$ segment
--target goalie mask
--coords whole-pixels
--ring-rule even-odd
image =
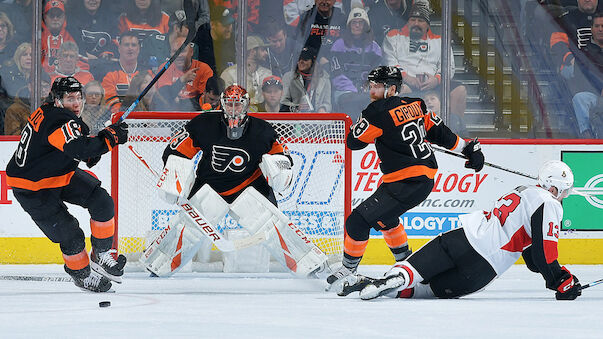
[[[222,94],[220,99],[224,115],[223,115],[227,130],[227,137],[232,140],[239,139],[243,133],[248,120],[247,111],[249,104],[249,96],[246,90],[240,86],[235,84],[226,88]]]
[[[560,201],[568,196],[573,186],[574,180],[574,176],[570,168],[566,164],[561,161],[555,160],[547,162],[540,168],[538,176],[538,185],[546,189],[552,187],[556,187],[557,191],[556,199]]]

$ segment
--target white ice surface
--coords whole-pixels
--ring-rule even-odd
[[[123,284],[114,286],[115,293],[99,294],[82,292],[70,282],[0,281],[0,338],[163,338],[180,337],[203,338],[510,338],[603,338],[603,284],[585,290],[576,301],[555,301],[553,292],[545,289],[542,277],[516,265],[482,292],[457,300],[407,300],[383,298],[368,302],[361,301],[356,294],[343,298],[324,291],[325,283],[317,280],[301,280],[284,273],[256,275],[186,273],[168,279],[150,278],[144,273],[126,273]],[[65,276],[60,265],[0,265],[0,275]],[[570,270],[585,283],[603,278],[603,266],[569,266]],[[360,266],[360,273],[377,276],[387,270],[386,266]],[[105,300],[111,301],[111,307],[99,308],[98,303]]]

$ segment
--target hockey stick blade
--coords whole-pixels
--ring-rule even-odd
[[[0,280],[13,281],[26,281],[49,282],[73,282],[72,278],[68,277],[46,276],[21,275],[0,275]]]
[[[186,17],[186,24],[189,30],[186,38],[182,45],[178,48],[170,58],[147,85],[132,104],[128,108],[119,119],[119,122],[124,121],[127,117],[137,106],[142,99],[155,84],[189,43],[194,39],[196,32],[194,21],[196,15],[195,11],[195,7],[193,4],[193,0],[183,0],[183,7]]]
[[[603,279],[599,279],[599,280],[594,281],[585,285],[582,285],[580,289],[581,290],[583,290],[594,286],[599,284],[603,283]]]
[[[484,161],[484,165],[504,171],[536,180],[538,178],[536,177],[528,174],[513,170],[494,164]],[[465,156],[449,150],[438,147],[436,147],[433,145],[431,146],[437,151],[457,157],[461,158],[466,160]]]

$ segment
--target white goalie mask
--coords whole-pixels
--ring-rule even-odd
[[[244,132],[245,126],[248,120],[247,113],[249,102],[249,96],[246,90],[241,86],[234,84],[225,89],[220,98],[227,130],[227,135],[229,139],[235,140],[240,138]]]
[[[551,187],[556,187],[558,192],[555,198],[560,201],[568,196],[573,186],[574,180],[574,176],[570,168],[566,164],[561,161],[556,160],[547,161],[539,170],[538,181],[539,186],[548,189]]]

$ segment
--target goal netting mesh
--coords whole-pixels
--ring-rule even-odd
[[[317,246],[327,254],[331,263],[341,260],[343,244],[344,220],[350,208],[350,151],[345,148],[345,137],[350,125],[350,119],[342,114],[253,114],[271,123],[290,152],[294,162],[293,170],[294,176],[290,188],[277,198],[279,208],[294,223],[301,227]],[[166,113],[134,112],[126,120],[129,126],[129,142],[113,152],[112,165],[112,193],[116,202],[117,238],[119,252],[126,255],[130,263],[135,263],[145,248],[168,223],[171,217],[179,211],[177,206],[168,204],[159,198],[156,187],[157,179],[134,154],[130,147],[146,161],[149,167],[159,172],[163,166],[161,156],[172,135],[181,129],[196,114],[190,113]],[[229,230],[241,229],[239,225],[227,215],[217,228],[228,237]],[[203,261],[216,260],[216,255],[198,254],[194,260]],[[219,252],[209,246],[206,251]],[[201,151],[196,158],[203,156]]]

